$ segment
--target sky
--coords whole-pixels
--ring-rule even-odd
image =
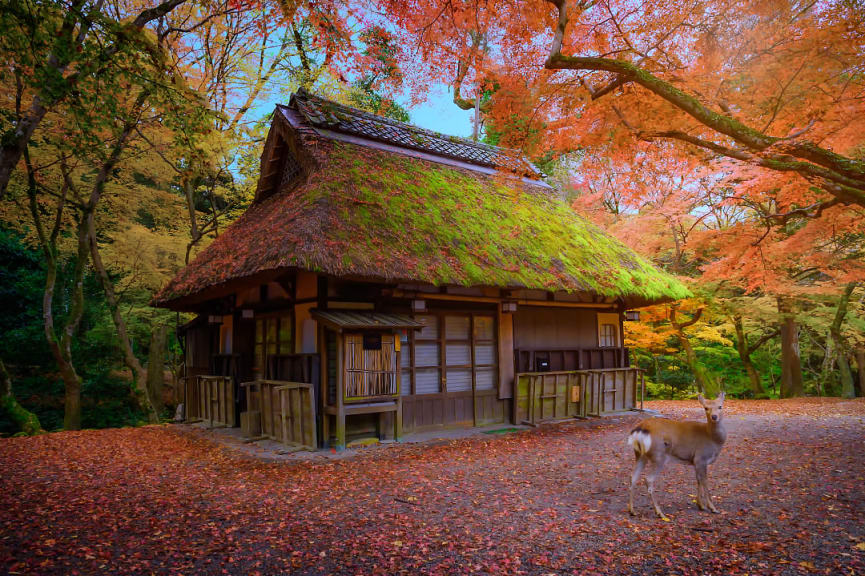
[[[451,93],[445,85],[434,85],[430,90],[427,101],[410,108],[407,107],[408,98],[399,103],[408,109],[411,119],[411,124],[448,135],[464,137],[472,137],[472,126],[471,122],[472,112],[459,109],[453,102]]]

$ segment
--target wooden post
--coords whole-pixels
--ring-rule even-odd
[[[323,447],[327,447],[329,440],[329,416],[326,411],[328,390],[327,350],[326,329],[319,324],[318,328],[320,360],[320,369],[319,408],[321,416],[321,441]],[[313,403],[313,410],[317,409]]]
[[[401,358],[402,350],[396,351],[395,361],[396,395],[396,410],[393,417],[394,421],[394,441],[399,441],[402,434],[402,400],[401,363]],[[400,335],[395,334],[394,339],[395,347]]]
[[[336,399],[337,403],[336,426],[336,444],[335,449],[340,450],[345,449],[346,441],[346,418],[344,402],[344,359],[345,353],[344,336],[341,332],[337,332],[336,336],[337,340],[337,371],[337,390]]]
[[[192,413],[190,404],[190,400],[192,396],[190,389],[192,385],[192,378],[185,376],[184,379],[184,420],[188,423],[191,419],[191,415]]]
[[[198,379],[200,392],[202,400],[201,405],[202,405],[201,416],[204,422],[209,426],[210,424],[209,420],[210,410],[210,389],[206,382],[200,376]]]
[[[281,410],[280,411],[282,442],[287,444],[290,437],[289,434],[287,420],[291,419],[291,408],[289,394],[279,392],[278,397]]]
[[[309,409],[311,414],[314,419],[315,417],[315,412],[316,408],[313,390],[310,386],[309,393]],[[315,425],[311,427],[311,440],[310,444],[314,450],[318,445],[317,430]]]
[[[397,407],[396,411],[394,415],[394,440],[399,441],[402,436],[402,423],[403,419],[402,412],[402,399],[401,395],[397,397]]]
[[[476,385],[475,354],[475,336],[474,317],[473,315],[469,317],[469,340],[471,364],[471,381],[472,397],[473,427],[477,427],[478,423],[477,412],[477,394]]]

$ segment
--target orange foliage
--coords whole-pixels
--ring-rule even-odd
[[[380,0],[378,4],[398,27],[417,87],[432,79],[452,85],[462,65],[461,98],[470,98],[480,90],[493,93],[485,110],[487,122],[501,134],[501,143],[539,156],[547,153],[576,155],[575,178],[569,187],[579,195],[575,206],[645,253],[672,252],[673,269],[682,262],[685,240],[710,281],[727,281],[739,289],[777,293],[812,290],[865,278],[863,259],[865,170],[860,159],[865,140],[865,84],[861,67],[865,50],[865,12],[854,2],[801,3],[788,0],[696,0],[681,3],[627,1],[569,2],[561,55],[627,63],[662,81],[688,103],[714,114],[717,121],[711,126],[633,78],[601,69],[547,69],[558,18],[557,1],[455,0],[446,4],[429,0]],[[800,150],[804,145],[841,155],[861,202],[837,192],[824,178],[815,177]],[[724,131],[727,124],[755,139],[774,143],[757,151]]]

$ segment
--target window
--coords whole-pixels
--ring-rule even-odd
[[[280,190],[294,181],[301,173],[301,166],[291,153],[286,147],[283,158],[282,171],[278,188]]]
[[[472,391],[472,362],[471,339],[471,318],[467,316],[445,316],[446,388],[448,392],[457,392]]]
[[[621,314],[614,312],[598,312],[597,317],[598,347],[614,348],[620,346],[619,328],[621,321]]]
[[[601,324],[599,334],[599,343],[600,347],[617,347],[616,326],[612,324]]]
[[[407,331],[401,334],[401,385],[403,394],[434,394],[442,392],[470,392],[474,386],[476,390],[494,390],[497,377],[497,348],[494,316],[468,315],[415,315],[415,319],[423,323],[425,327],[418,331]]]
[[[292,316],[281,316],[279,317],[256,318],[255,342],[253,370],[257,378],[266,378],[267,357],[278,354],[293,354],[292,343]]]
[[[219,352],[222,354],[232,354],[233,316],[227,315],[222,317],[222,323],[219,328],[220,332],[220,341]]]
[[[414,318],[424,324],[424,328],[414,333],[413,357],[414,364],[415,386],[415,394],[433,394],[441,392],[441,384],[439,332],[439,317],[430,315],[425,315]],[[410,394],[410,386],[404,385],[404,386]]]
[[[374,333],[368,334],[353,334],[345,333],[344,338],[345,343],[344,364],[344,392],[346,398],[359,398],[391,395],[396,393],[396,353],[393,334]]]
[[[497,352],[494,316],[476,316],[473,318],[474,324],[474,369],[476,390],[491,390],[495,389],[497,358]]]

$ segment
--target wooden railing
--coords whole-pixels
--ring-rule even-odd
[[[196,421],[202,421],[209,426],[214,427],[220,426],[233,427],[235,423],[234,385],[232,377],[200,375],[186,379],[186,420],[191,422]]]
[[[638,368],[617,369],[591,370],[583,372],[584,381],[588,391],[586,412],[590,415],[600,416],[606,413],[629,410],[637,407],[638,397],[641,405],[644,392],[644,371]]]
[[[535,425],[544,421],[591,415],[599,416],[607,413],[632,409],[637,406],[638,394],[641,403],[644,388],[643,371],[636,368],[613,368],[596,370],[518,373],[516,377],[517,385],[515,404],[515,422]]]
[[[570,371],[629,367],[629,356],[628,349],[623,347],[597,347],[593,348],[523,348],[515,350],[516,373],[527,373],[541,371],[539,366],[540,362],[546,362],[549,371],[558,372]]]
[[[316,416],[313,384],[271,380],[257,380],[241,384],[245,390],[248,410],[242,414],[242,427],[245,434],[252,437],[268,438],[288,445],[312,449],[317,448]]]
[[[586,403],[583,396],[585,390],[582,386],[581,374],[573,371],[556,371],[558,372],[523,373],[517,374],[517,387],[515,423],[535,425],[543,421],[554,420],[585,415]]]

